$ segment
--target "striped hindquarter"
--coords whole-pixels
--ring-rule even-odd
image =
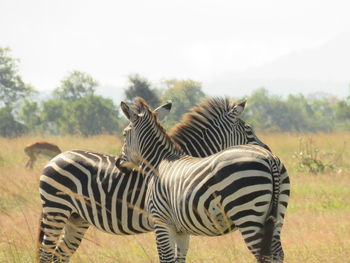
[[[187,235],[195,235],[216,236],[225,234],[238,229],[241,233],[249,249],[259,259],[261,252],[261,245],[264,234],[264,224],[273,202],[277,202],[276,226],[273,231],[273,237],[272,251],[277,263],[284,256],[280,240],[280,232],[283,222],[288,202],[290,184],[286,170],[277,157],[259,146],[240,146],[231,148],[222,152],[203,159],[194,158],[186,156],[174,161],[163,161],[159,167],[159,177],[155,177],[152,192],[149,197],[149,210],[155,219],[155,225],[159,227],[157,239],[166,241],[157,243],[159,247],[167,247],[169,232],[164,230],[163,226],[167,225],[166,229],[171,229],[170,233],[180,233]],[[173,258],[172,251],[170,248],[168,254],[163,252],[164,262],[172,262]],[[177,257],[177,262],[181,262],[181,258]],[[177,234],[171,236],[176,239]]]

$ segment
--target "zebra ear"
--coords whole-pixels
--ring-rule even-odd
[[[137,113],[134,112],[126,103],[122,101],[120,105],[121,108],[125,116],[128,120],[133,121],[137,119],[138,117]]]
[[[246,105],[247,100],[245,100],[240,103],[234,106],[232,110],[230,110],[230,114],[231,112],[234,116],[239,117],[242,113],[243,112]]]
[[[168,115],[170,111],[172,106],[172,102],[171,101],[167,101],[166,103],[160,106],[154,110],[154,113],[156,113],[158,121],[160,121],[164,120],[167,115]]]

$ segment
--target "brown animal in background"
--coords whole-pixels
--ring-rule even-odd
[[[28,145],[24,148],[24,151],[29,158],[29,159],[24,167],[32,169],[36,160],[39,155],[42,156],[46,157],[50,159],[54,157],[61,152],[60,148],[56,145],[52,143],[44,141],[37,141],[39,142],[34,142]]]

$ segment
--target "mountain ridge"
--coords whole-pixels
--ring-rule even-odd
[[[240,89],[247,90],[250,94],[255,88],[264,87],[273,92],[282,94],[289,93],[306,93],[325,92],[332,93],[337,96],[344,96],[349,95],[350,73],[350,33],[344,33],[337,36],[324,44],[317,47],[304,49],[281,56],[270,62],[264,64],[260,66],[252,67],[242,71],[237,71],[225,72],[217,75],[207,81],[206,91],[212,94],[216,87],[220,87],[220,93],[234,91],[241,94]]]

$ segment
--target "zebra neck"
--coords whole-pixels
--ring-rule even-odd
[[[158,170],[159,165],[163,160],[168,159],[173,159],[186,154],[177,146],[178,145],[171,141],[169,137],[159,138],[161,137],[154,137],[154,139],[148,140],[143,146],[140,152],[142,161],[141,164],[141,169],[146,171],[151,170]]]

